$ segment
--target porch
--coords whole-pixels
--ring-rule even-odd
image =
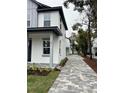
[[[27,48],[28,52],[26,53],[28,53],[27,57],[28,59],[28,63],[32,64],[33,63],[38,64],[40,67],[41,65],[44,66],[41,64],[44,64],[51,68],[52,68],[56,65],[58,64],[59,60],[59,36],[61,36],[62,35],[58,28],[56,27],[37,27],[35,28],[28,28],[27,31],[28,32],[27,35],[28,35],[27,37],[28,43],[27,41],[28,45],[27,46],[28,50]]]

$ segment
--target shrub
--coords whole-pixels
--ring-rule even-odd
[[[39,75],[44,76],[49,75],[47,74],[52,71],[51,70],[50,68],[41,68],[35,65],[35,63],[31,64],[33,65],[28,66],[27,73],[29,75]]]
[[[67,61],[69,59],[66,57],[62,60],[61,61],[59,65],[60,66],[62,66],[63,67]]]

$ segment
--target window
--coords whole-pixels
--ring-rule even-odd
[[[60,30],[62,27],[62,21],[60,17]]]
[[[50,14],[49,13],[45,13],[44,16],[44,27],[49,27],[50,25]]]
[[[61,39],[59,42],[59,53],[61,56]]]
[[[27,23],[27,27],[30,27],[30,20],[28,20]]]
[[[43,39],[43,54],[50,54],[50,39]]]

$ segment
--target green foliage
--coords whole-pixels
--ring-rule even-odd
[[[67,9],[70,3],[74,5],[74,12],[75,10],[78,11],[80,13],[85,13],[87,16],[89,20],[90,18],[91,24],[92,30],[93,28],[96,32],[97,28],[96,30],[97,26],[97,0],[66,0],[64,1],[64,5]]]
[[[79,27],[82,27],[82,24],[81,23],[77,23],[73,25],[72,28],[74,30],[78,30]]]
[[[43,67],[40,67],[34,63],[32,64],[28,64],[27,69],[27,74],[30,75],[47,75],[52,69],[47,67],[41,68]]]
[[[28,64],[27,67],[28,71],[29,69],[33,70],[37,70],[38,68],[35,63],[31,64]]]
[[[32,65],[32,70],[37,70],[38,68],[35,64],[34,62]]]
[[[83,56],[86,56],[88,47],[88,32],[87,31],[83,31],[83,29],[79,29],[77,39],[78,44],[79,52],[81,52],[85,55]]]
[[[89,31],[88,35],[89,41],[88,40],[89,44],[89,52],[91,60],[92,58],[92,52],[91,37],[91,33],[93,30],[97,32],[97,0],[66,0],[64,1],[64,5],[67,9],[70,3],[74,5],[74,10],[78,11],[78,12],[83,14],[86,15],[84,19],[83,17],[82,24],[83,25],[87,25],[88,27],[88,33]],[[75,27],[75,25],[71,28],[78,29],[79,27],[77,24]],[[84,53],[84,51],[83,50],[85,43],[84,45],[82,44],[81,46],[84,46],[81,48]],[[83,41],[86,41],[84,40],[86,39],[82,38]]]
[[[94,32],[92,35],[93,38],[96,38],[97,36],[97,32]]]
[[[67,61],[68,60],[67,56],[66,58],[62,59],[59,65],[63,67]]]
[[[49,68],[44,68],[41,70],[51,71],[53,69]]]
[[[73,32],[70,38],[69,36],[69,38],[71,45],[72,54],[74,54],[74,51],[76,47],[75,40],[76,42],[76,34],[74,33]]]

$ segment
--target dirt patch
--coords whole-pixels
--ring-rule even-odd
[[[92,59],[92,61],[89,57],[85,57],[84,60],[97,74],[97,59]]]

